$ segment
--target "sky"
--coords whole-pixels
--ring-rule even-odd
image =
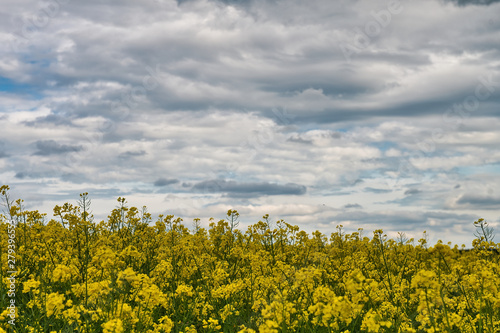
[[[129,206],[147,206],[152,215],[171,214],[183,218],[188,228],[196,217],[206,228],[210,217],[222,220],[229,208],[239,211],[242,230],[269,214],[271,221],[284,220],[309,232],[317,230],[329,235],[341,224],[348,233],[363,227],[363,235],[370,236],[375,229],[383,229],[391,238],[402,232],[418,241],[426,230],[431,243],[440,240],[470,246],[475,229],[472,222],[482,217],[500,233],[500,0],[412,0],[390,1],[368,0],[237,0],[89,0],[84,2],[73,0],[2,0],[0,19],[0,184],[10,185],[12,197],[25,199],[26,209],[37,209],[53,219],[53,206],[67,202],[76,203],[79,193],[89,192],[96,221],[106,218],[121,196],[126,198]]]

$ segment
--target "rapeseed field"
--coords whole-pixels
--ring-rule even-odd
[[[1,218],[1,288],[0,332],[98,332],[111,333],[134,332],[206,332],[344,332],[500,332],[500,243],[494,243],[486,223],[482,219],[475,222],[479,233],[470,252],[442,242],[430,246],[424,237],[417,241],[405,238],[389,239],[381,229],[364,236],[362,230],[347,234],[340,224],[330,236],[314,231],[311,235],[282,220],[274,222],[267,216],[244,231],[238,229],[238,211],[230,210],[224,220],[211,220],[208,229],[202,228],[197,218],[189,229],[182,219],[167,214],[154,220],[145,208],[128,207],[125,199],[120,198],[106,221],[94,222],[87,193],[83,193],[75,206],[68,203],[54,208],[54,216],[50,218],[36,211],[24,211],[22,200],[10,201],[7,185],[1,188],[6,209]]]

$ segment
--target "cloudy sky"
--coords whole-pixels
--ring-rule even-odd
[[[110,0],[106,1],[46,0],[1,0],[0,17],[0,183],[11,185],[13,196],[24,198],[27,207],[51,214],[53,205],[76,201],[79,193],[90,192],[95,216],[102,220],[115,207],[117,196],[126,197],[130,206],[147,206],[153,214],[167,213],[182,217],[188,226],[196,216],[207,226],[209,216],[220,220],[230,208],[239,210],[243,228],[269,213],[273,221],[283,219],[308,231],[333,232],[340,223],[350,232],[364,227],[366,236],[379,227],[394,237],[399,230],[418,240],[426,229],[433,243],[439,239],[470,245],[474,230],[472,222],[482,216],[494,226],[500,239],[500,0],[406,0],[396,1],[362,0],[177,0]]]

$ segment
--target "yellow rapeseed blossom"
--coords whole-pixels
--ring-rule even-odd
[[[159,332],[168,333],[173,329],[174,325],[172,321],[169,317],[165,316],[159,319],[159,324],[154,324],[155,330],[155,332]]]
[[[23,283],[23,293],[33,292],[35,294],[39,293],[39,291],[38,289],[40,285],[40,282],[33,279],[33,277],[29,280]]]
[[[197,333],[196,327],[193,325],[190,326],[185,328],[185,329],[184,333]]]
[[[189,297],[193,296],[193,289],[191,286],[187,286],[183,284],[182,284],[178,286],[176,290],[176,295],[179,296],[185,296]]]
[[[238,333],[256,333],[256,331],[250,328],[248,328],[244,325],[241,325],[239,330]]]
[[[68,266],[60,264],[58,264],[54,270],[52,274],[52,280],[57,282],[58,281],[65,282],[71,279],[72,275],[72,270]]]
[[[46,311],[48,318],[49,316],[62,314],[61,313],[65,306],[64,301],[65,303],[65,296],[61,294],[57,293],[52,293],[48,295],[47,294],[46,307]]]
[[[220,324],[219,326],[219,322],[217,319],[209,318],[207,322],[207,320],[203,320],[203,328],[208,329],[216,330],[220,330],[221,328]]]
[[[120,333],[124,332],[123,324],[121,320],[119,319],[112,319],[102,325],[103,331],[103,333]]]
[[[77,307],[70,307],[70,308],[62,312],[64,319],[70,324],[75,323],[73,322],[81,323],[80,317],[81,319],[81,317]]]
[[[118,274],[118,282],[119,280],[121,284],[127,283],[131,283],[136,280],[137,276],[137,275],[133,270],[132,268],[128,267],[126,269]]]

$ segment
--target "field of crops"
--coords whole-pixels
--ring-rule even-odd
[[[494,249],[500,249],[500,244],[477,240],[472,251],[461,251],[441,242],[431,247],[424,239],[388,239],[380,229],[364,236],[362,231],[346,234],[340,225],[330,236],[317,232],[309,234],[283,221],[269,221],[268,215],[245,231],[237,229],[238,213],[230,210],[224,220],[212,220],[208,230],[200,227],[199,219],[192,225],[170,215],[153,220],[145,210],[127,206],[123,198],[105,221],[93,222],[90,214],[88,197],[85,193],[77,205],[55,206],[53,220],[35,211],[22,211],[22,201],[9,203],[7,213],[2,216],[1,250],[2,270],[0,331],[21,332],[317,332],[500,332],[500,257]],[[15,316],[11,316],[9,306],[15,299]],[[16,269],[15,280],[9,279],[12,269]],[[15,227],[8,224],[13,219]]]

